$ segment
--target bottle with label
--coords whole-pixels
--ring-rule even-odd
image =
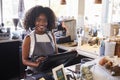
[[[82,40],[81,36],[78,36],[78,47],[82,46],[81,45]]]
[[[114,36],[116,36],[116,30],[115,28],[113,34],[114,32]]]
[[[119,28],[118,36],[120,36],[120,30]]]

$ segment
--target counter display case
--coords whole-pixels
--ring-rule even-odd
[[[5,80],[7,80],[15,77],[19,77],[20,75],[20,63],[19,59],[20,61],[19,56],[19,46],[20,42],[18,41],[3,41],[5,42],[0,42],[0,61],[1,67],[0,65],[1,78]]]

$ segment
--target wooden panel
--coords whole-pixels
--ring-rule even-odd
[[[71,40],[75,40],[76,36],[76,20],[67,20],[65,21],[64,21],[66,26],[68,27],[68,33],[66,33],[66,35],[70,35],[71,36]]]

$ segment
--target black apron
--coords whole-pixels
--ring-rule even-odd
[[[35,32],[34,34],[35,44],[32,56],[31,55],[31,60],[34,62],[38,57],[42,56],[46,56],[50,55],[55,54],[55,47],[53,43],[53,41],[49,34],[47,32],[46,34],[50,40],[50,42],[37,42],[36,36]],[[37,68],[33,68],[33,72],[40,72],[36,70],[38,69]]]

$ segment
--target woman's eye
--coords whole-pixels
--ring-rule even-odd
[[[47,19],[38,19],[35,21],[40,22],[47,22]]]

